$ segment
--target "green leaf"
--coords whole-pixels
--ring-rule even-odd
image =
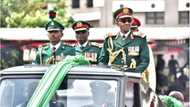
[[[65,5],[65,0],[27,0],[1,0],[1,4],[2,4],[0,8],[1,8],[1,22],[5,22],[4,23],[0,23],[0,26],[5,27],[42,27],[44,26],[44,22],[47,22],[48,18],[48,10],[43,8],[47,8],[47,2],[49,1],[50,3],[55,2],[56,2],[56,4],[55,6],[57,10],[58,14],[58,18],[62,24],[66,25],[70,25],[71,23],[68,21],[70,16],[68,18],[68,13],[65,11],[67,7]]]

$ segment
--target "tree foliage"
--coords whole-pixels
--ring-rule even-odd
[[[73,19],[69,16],[67,11],[66,10],[65,0],[2,0],[0,1],[1,3],[1,24],[0,22],[1,27],[44,27],[45,25],[48,21],[48,10],[47,8],[50,3],[54,5],[55,5],[55,11],[57,12],[57,16],[55,19],[62,23],[63,25],[68,26],[73,22]]]

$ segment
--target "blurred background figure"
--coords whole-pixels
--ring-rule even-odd
[[[170,75],[174,77],[175,80],[176,78],[176,76],[177,70],[179,66],[178,62],[175,58],[174,60],[174,55],[172,55],[171,54],[170,59],[168,63],[169,71]]]
[[[0,50],[0,69],[3,69],[15,66],[18,66],[24,64],[23,60],[22,59],[22,50],[18,47],[20,46],[13,44],[11,44],[1,49]]]
[[[165,60],[163,59],[163,55],[161,54],[159,55],[157,55],[157,60],[156,69],[157,73],[162,73],[164,71],[165,65]]]
[[[162,94],[164,94],[167,90],[168,83],[168,79],[167,76],[166,76],[163,74],[165,66],[165,59],[164,61],[163,56],[164,55],[160,54],[158,55],[157,56],[156,72],[156,79],[157,83],[156,86],[157,84],[156,88],[156,92]]]
[[[177,91],[182,93],[182,94],[184,98],[183,97],[184,101],[184,102],[188,102],[189,100],[189,77],[190,79],[189,74],[189,70],[185,68],[180,70],[180,74],[174,82],[171,82],[171,83],[168,88],[168,92],[165,94],[169,93],[169,94],[174,91],[175,93]]]

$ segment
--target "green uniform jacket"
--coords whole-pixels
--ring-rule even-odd
[[[83,54],[87,60],[89,60],[91,64],[98,64],[98,58],[101,50],[101,46],[97,43],[93,42],[88,42],[86,46],[81,49],[82,48],[78,45],[75,45],[75,53],[76,55]]]
[[[149,51],[146,38],[145,37],[143,38],[139,36],[134,36],[133,40],[130,35],[132,34],[130,33],[127,38],[125,37],[120,36],[120,33],[116,34],[118,35],[109,36],[105,39],[103,47],[100,54],[99,61],[100,64],[104,64],[112,66],[114,66],[114,65],[119,67],[124,66],[127,68],[130,68],[130,70],[138,72],[143,72],[147,67],[149,63]]]
[[[37,64],[52,64],[52,61],[49,59],[54,57],[54,56],[52,52],[52,49],[50,48],[50,44],[47,44],[39,48],[38,49],[38,50],[35,61],[34,63]],[[74,56],[75,55],[75,51],[74,47],[61,43],[61,44],[58,49],[57,49],[55,53],[56,59],[55,63],[56,61],[56,63],[63,59],[68,55]]]

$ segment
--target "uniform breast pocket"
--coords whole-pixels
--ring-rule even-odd
[[[86,59],[90,61],[95,62],[97,61],[97,53],[93,52],[85,52],[84,55]]]
[[[131,56],[139,56],[140,52],[139,54],[140,50],[140,47],[138,46],[129,46],[128,49],[128,55]]]

